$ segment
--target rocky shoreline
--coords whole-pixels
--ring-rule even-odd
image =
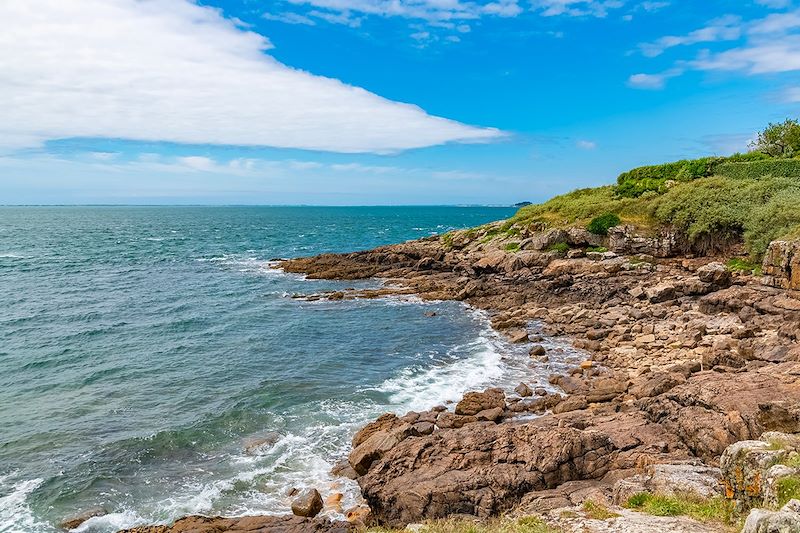
[[[571,337],[574,346],[588,353],[586,360],[549,380],[560,392],[533,390],[524,383],[509,397],[497,389],[467,393],[452,411],[440,405],[421,413],[386,414],[355,434],[349,462],[337,470],[357,480],[368,508],[350,510],[349,522],[334,523],[300,517],[232,519],[189,517],[170,527],[135,528],[129,532],[228,531],[341,531],[374,523],[394,527],[452,516],[541,515],[564,531],[715,531],[724,529],[679,517],[647,517],[618,507],[636,493],[692,493],[700,497],[725,496],[739,505],[761,506],[767,498],[765,476],[778,461],[753,462],[764,446],[755,443],[724,465],[724,455],[741,441],[757,441],[765,435],[800,433],[800,255],[796,243],[773,243],[765,261],[763,277],[730,272],[716,257],[675,257],[679,240],[667,232],[643,237],[628,227],[617,228],[603,240],[579,228],[522,233],[513,247],[489,225],[479,232],[472,230],[350,254],[334,254],[284,261],[279,266],[286,271],[323,279],[385,278],[384,288],[323,294],[330,299],[379,297],[394,294],[413,294],[429,300],[459,300],[490,313],[493,327],[518,343],[528,343],[533,360],[546,366],[548,355],[531,333],[530,324],[539,323],[547,335]],[[581,510],[586,501],[617,510],[612,521],[595,520]],[[760,511],[767,522],[781,511]],[[781,450],[794,454],[790,436]],[[757,468],[757,482],[742,481]],[[547,251],[563,241],[569,250]],[[577,509],[576,517],[563,512],[564,508]]]

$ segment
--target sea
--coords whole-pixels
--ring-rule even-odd
[[[296,297],[327,291],[381,286],[381,280],[345,281],[311,280],[275,269],[275,259],[366,249],[505,219],[515,210],[499,207],[0,207],[0,533],[52,533],[64,519],[97,508],[106,514],[87,520],[75,531],[104,533],[143,524],[167,523],[187,514],[226,515],[290,513],[290,489],[315,487],[325,496],[344,494],[341,506],[328,506],[323,513],[334,518],[360,500],[356,483],[330,475],[331,468],[347,455],[352,434],[365,423],[386,412],[403,413],[457,401],[465,391],[497,385],[510,391],[520,382],[547,387],[547,376],[560,364],[576,356],[565,340],[545,338],[552,360],[546,365],[532,361],[525,346],[511,345],[490,328],[486,313],[452,301],[422,301],[414,297],[310,301]]]

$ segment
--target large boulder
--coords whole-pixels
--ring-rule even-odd
[[[498,408],[505,409],[505,395],[502,389],[494,388],[489,388],[482,392],[467,392],[457,404],[454,411],[458,415],[476,415],[483,411]]]
[[[599,478],[606,474],[614,461],[616,449],[610,438],[603,432],[587,430],[583,431],[570,427],[541,427],[532,423],[510,424],[475,423],[463,428],[437,432],[429,436],[404,440],[392,448],[358,480],[364,496],[380,524],[395,526],[458,514],[467,514],[482,517],[497,515],[516,505],[525,494],[531,491],[553,488],[567,481]]]
[[[320,493],[314,488],[302,490],[294,499],[291,504],[292,513],[297,516],[312,518],[316,516],[322,509],[324,504]]]
[[[764,504],[764,481],[767,471],[786,457],[787,452],[782,449],[773,447],[770,443],[760,440],[748,440],[735,443],[728,447],[722,455],[720,463],[726,495],[730,499],[734,499],[744,508],[759,506]]]

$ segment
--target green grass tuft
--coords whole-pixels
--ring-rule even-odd
[[[688,516],[700,521],[711,522],[717,522],[727,525],[736,525],[743,517],[736,513],[734,503],[720,496],[708,499],[688,496],[666,496],[647,493],[639,493],[630,497],[624,507],[656,516]]]
[[[776,487],[778,499],[778,508],[782,507],[792,499],[796,499],[800,500],[800,476],[790,476],[785,478],[779,479],[776,483]]]
[[[520,247],[520,243],[516,242],[512,242],[505,245],[504,249],[508,252],[515,252],[519,251]]]
[[[589,500],[586,500],[583,505],[583,509],[589,518],[599,520],[606,520],[618,517],[621,515],[612,512],[605,507]]]
[[[420,532],[425,533],[562,533],[561,529],[550,526],[540,518],[532,516],[518,519],[501,518],[483,521],[464,519],[445,519],[426,522]],[[382,528],[369,528],[364,533],[392,533],[402,531]]]

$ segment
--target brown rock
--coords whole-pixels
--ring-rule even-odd
[[[482,411],[496,408],[505,409],[505,395],[501,389],[491,388],[481,392],[470,392],[466,393],[456,406],[455,413],[459,415],[475,415]]]
[[[61,528],[66,529],[75,529],[88,520],[92,518],[106,515],[108,513],[104,508],[99,507],[95,508],[89,509],[65,519],[60,525]]]
[[[332,522],[323,518],[312,519],[303,517],[287,515],[289,516],[250,516],[235,518],[192,516],[181,518],[172,525],[146,526],[137,527],[119,532],[120,533],[264,533],[347,533],[353,531],[353,526],[347,522]]]
[[[319,492],[316,489],[312,488],[301,491],[299,495],[292,501],[291,508],[293,514],[297,516],[312,518],[316,516],[323,508],[323,501]]]

